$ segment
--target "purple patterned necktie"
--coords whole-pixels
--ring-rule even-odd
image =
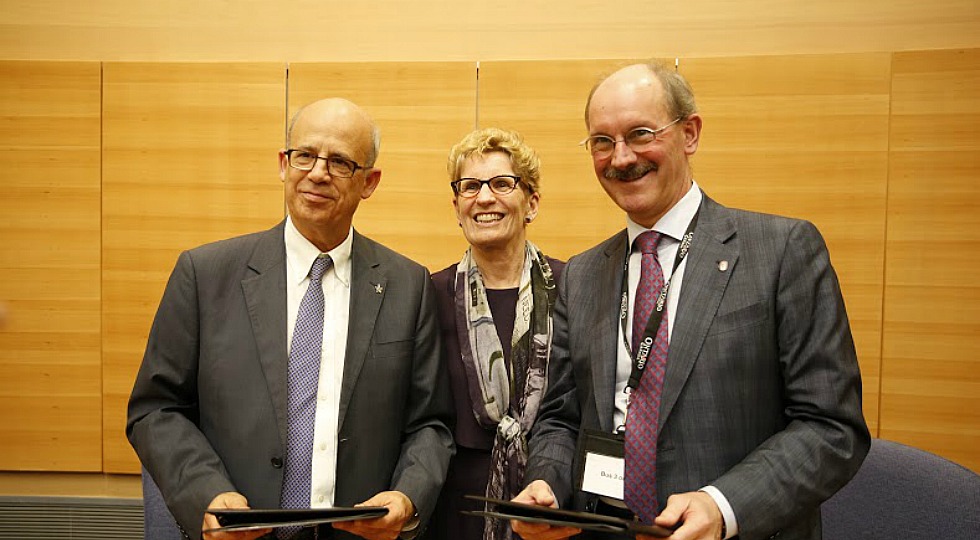
[[[663,316],[638,387],[632,390],[628,410],[625,439],[625,477],[624,496],[627,506],[645,523],[652,523],[658,512],[656,489],[656,458],[660,400],[664,377],[668,346],[668,319],[665,305]],[[657,247],[662,235],[651,230],[638,235],[634,243],[642,253],[641,273],[635,296],[632,330],[632,342],[634,358],[650,316],[655,310],[657,299],[664,285],[664,277],[657,255]]]
[[[309,508],[311,492],[311,470],[315,417],[324,321],[324,298],[321,282],[323,275],[332,263],[331,257],[321,255],[314,261],[309,275],[310,279],[308,288],[300,303],[292,340],[288,363],[287,400],[287,448],[281,497],[281,508]],[[285,528],[278,531],[279,538],[290,537],[299,528]]]

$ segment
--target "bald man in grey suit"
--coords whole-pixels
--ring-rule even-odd
[[[569,261],[560,283],[548,390],[531,436],[526,488],[515,500],[526,503],[600,511],[627,518],[636,509],[576,488],[571,473],[580,428],[609,433],[624,425],[628,439],[632,427],[626,387],[633,365],[630,322],[641,257],[632,241],[650,229],[663,235],[655,254],[670,285],[666,299],[669,337],[658,410],[655,482],[640,488],[661,512],[648,522],[677,529],[671,538],[820,539],[820,504],[853,477],[870,447],[870,437],[862,414],[860,374],[840,288],[823,239],[812,223],[726,208],[707,197],[695,182],[688,160],[697,150],[702,123],[689,84],[671,68],[657,64],[636,64],[617,71],[596,85],[586,108],[587,142],[599,181],[613,201],[627,213],[627,229]],[[577,533],[576,529],[513,521],[514,530],[527,540],[553,540]],[[675,266],[687,232],[694,232],[686,256]],[[628,452],[624,461],[628,486],[632,462]]]
[[[376,126],[363,110],[346,100],[328,99],[304,107],[292,122],[288,139],[291,147],[278,154],[290,217],[270,230],[203,246],[181,254],[161,301],[129,404],[127,435],[187,537],[195,538],[219,524],[207,508],[278,508],[290,455],[286,445],[293,427],[287,419],[289,345],[300,299],[312,282],[307,275],[314,260],[328,254],[332,261],[322,280],[325,303],[319,381],[314,381],[316,416],[309,489],[311,506],[352,506],[359,503],[389,508],[385,517],[322,527],[318,537],[392,539],[406,531],[416,534],[434,508],[454,447],[448,425],[452,420],[452,404],[441,356],[433,292],[426,269],[352,230],[352,218],[360,200],[368,198],[379,184],[381,172],[375,165],[379,139]],[[205,538],[256,538],[268,531],[205,534]]]

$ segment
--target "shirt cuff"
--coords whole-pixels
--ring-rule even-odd
[[[727,540],[737,535],[738,531],[737,523],[733,509],[723,494],[716,487],[708,485],[698,490],[705,493],[713,499],[721,512],[724,520],[725,529],[722,540]]]
[[[420,519],[416,511],[413,516],[405,523],[399,536],[403,540],[413,540],[418,536],[421,531],[419,529]]]

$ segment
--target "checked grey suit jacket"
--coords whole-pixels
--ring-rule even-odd
[[[661,404],[658,449],[657,495],[662,509],[669,495],[713,485],[723,493],[734,509],[741,539],[765,538],[780,533],[780,538],[820,538],[819,504],[854,476],[871,442],[861,409],[861,382],[854,346],[839,285],[824,242],[815,227],[807,222],[725,208],[705,196],[686,268],[670,343]],[[612,432],[613,411],[621,284],[628,235],[624,231],[569,261],[563,274],[554,317],[554,337],[548,389],[529,443],[530,456],[526,482],[542,478],[552,486],[562,507],[588,508],[590,498],[574,490],[570,476],[579,427]]]
[[[182,253],[168,283],[150,333],[145,355],[129,402],[127,434],[140,459],[159,486],[178,523],[191,538],[199,538],[205,507],[220,492],[237,491],[246,496],[252,508],[276,508],[279,504],[286,444],[287,331],[284,221],[271,230],[213,243]],[[412,500],[424,524],[434,507],[454,448],[448,424],[452,422],[452,404],[441,352],[433,290],[427,269],[355,232],[352,247],[352,272],[348,339],[340,401],[335,505],[350,506],[385,490],[400,490]]]

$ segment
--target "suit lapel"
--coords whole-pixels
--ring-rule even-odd
[[[373,244],[354,230],[351,256],[352,262],[349,322],[347,343],[341,392],[340,396],[338,429],[342,429],[346,414],[357,379],[365,361],[367,352],[373,340],[376,320],[387,289],[387,278],[375,251]]]
[[[596,334],[591,343],[591,362],[593,391],[601,430],[605,432],[611,432],[614,406],[617,359],[619,343],[620,290],[622,286],[623,268],[628,240],[625,230],[607,242],[606,249],[597,258],[597,267],[584,274],[588,276],[595,276],[598,282],[584,285],[591,288],[593,297],[596,298],[595,312],[598,316]],[[616,291],[612,295],[606,291]],[[612,351],[612,361],[610,361],[610,351]],[[585,317],[590,317],[586,310]]]
[[[662,430],[693,368],[735,267],[739,254],[737,243],[734,239],[736,232],[735,225],[723,208],[705,195],[697,228],[683,275],[683,282],[669,347],[668,358],[660,410],[660,430]],[[719,261],[727,261],[727,269],[723,271],[719,269]]]
[[[275,410],[281,442],[286,445],[286,407],[287,399],[286,366],[287,362],[286,331],[287,320],[286,309],[284,221],[274,228],[266,232],[257,244],[248,263],[251,275],[242,280],[242,287],[261,364]]]

